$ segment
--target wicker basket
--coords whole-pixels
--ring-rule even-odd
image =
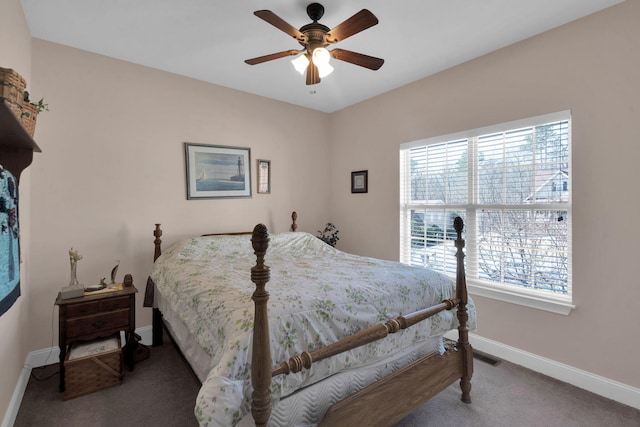
[[[24,97],[24,92],[26,88],[26,81],[16,72],[14,70],[0,67],[0,97],[18,104],[18,105],[22,104]]]
[[[26,82],[15,70],[0,67],[0,98],[4,98],[9,108],[22,124],[25,129],[32,138],[34,136],[36,121],[39,110],[37,106],[24,101],[24,94],[26,87]]]
[[[123,383],[122,382],[123,361],[119,335],[115,335],[111,338],[83,343],[72,344],[64,362],[65,370],[65,385],[64,400],[70,399]]]
[[[36,121],[39,111],[38,107],[25,101],[22,105],[22,112],[20,118],[22,124],[25,129],[32,138],[34,135],[36,125]]]

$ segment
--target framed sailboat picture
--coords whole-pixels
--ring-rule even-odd
[[[184,142],[185,154],[187,193],[187,199],[234,198],[246,198],[251,197],[251,163],[250,148],[200,144]]]

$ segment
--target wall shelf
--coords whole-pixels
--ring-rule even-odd
[[[33,156],[33,152],[41,152],[40,148],[24,128],[20,122],[6,104],[5,100],[0,97],[0,163],[4,168],[9,170],[19,182],[21,172],[32,163]]]

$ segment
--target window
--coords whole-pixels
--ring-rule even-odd
[[[570,112],[566,111],[405,144],[400,149],[400,169],[401,261],[408,264],[432,268],[454,275],[456,266],[453,219],[461,215],[465,224],[467,282],[472,293],[566,314],[573,308],[571,304],[571,198],[570,169],[571,127]]]

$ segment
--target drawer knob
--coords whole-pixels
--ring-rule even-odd
[[[97,329],[104,327],[107,323],[107,321],[103,319],[99,319],[101,320],[96,320],[96,321],[92,323],[92,326]]]

